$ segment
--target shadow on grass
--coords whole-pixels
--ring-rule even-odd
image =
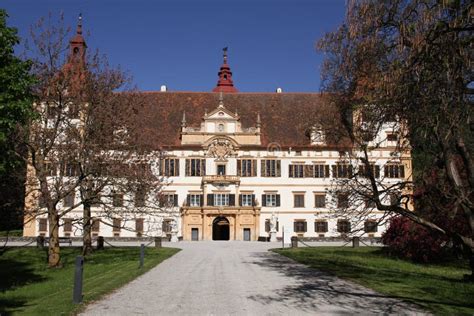
[[[34,271],[34,263],[21,261],[11,258],[0,258],[0,295],[3,293],[28,284],[45,281],[45,278]],[[27,301],[25,299],[18,297],[7,297],[0,297],[0,315],[10,315],[12,310],[15,310],[26,305]]]
[[[422,312],[419,307],[402,302],[401,300],[408,301],[417,305],[441,304],[466,308],[472,307],[472,305],[459,304],[454,302],[428,300],[421,297],[415,297],[395,296],[380,294],[356,284],[342,280],[331,274],[306,267],[292,260],[269,251],[268,253],[255,253],[256,260],[249,263],[263,266],[266,269],[276,271],[294,280],[283,288],[275,290],[274,294],[270,296],[254,295],[248,298],[268,305],[271,301],[284,302],[288,305],[297,306],[304,311],[341,314],[366,313],[370,314],[415,313]],[[346,271],[344,276],[362,278],[374,272],[373,270],[347,265],[339,269]],[[386,277],[380,276],[378,281],[387,283],[407,276],[401,275],[393,275]],[[427,277],[423,275],[417,277]]]

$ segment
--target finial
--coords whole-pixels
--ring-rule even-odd
[[[220,92],[219,97],[219,107],[223,107],[224,106],[223,97],[223,92]]]
[[[257,125],[257,128],[260,128],[261,124],[261,119],[259,111],[257,114],[257,123],[256,121]]]
[[[77,34],[82,35],[82,13],[79,13],[77,28]]]
[[[226,64],[227,62],[227,55],[228,47],[224,47],[223,50],[223,63]]]
[[[182,127],[186,127],[186,116],[185,111],[183,111],[183,115],[181,125]]]

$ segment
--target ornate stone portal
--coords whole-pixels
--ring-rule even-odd
[[[257,240],[259,235],[260,206],[240,206],[239,199],[240,177],[234,174],[229,174],[225,167],[223,173],[209,173],[201,178],[201,185],[203,202],[201,206],[193,206],[185,205],[181,208],[182,220],[182,231],[184,240]],[[217,109],[204,114],[200,128],[188,127],[184,114],[181,126],[181,144],[186,145],[197,145],[203,148],[204,157],[213,157],[215,165],[227,165],[229,158],[237,157],[239,148],[248,145],[253,146],[261,144],[260,135],[260,125],[248,128],[242,128],[239,115],[224,107],[223,96],[221,93]],[[208,196],[214,194],[225,194],[233,196],[233,201],[227,205],[214,205],[208,201]],[[225,225],[218,225],[215,223],[223,223],[225,218]]]

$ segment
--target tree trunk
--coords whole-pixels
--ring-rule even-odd
[[[48,266],[51,268],[56,268],[61,266],[60,259],[61,259],[60,255],[59,236],[59,217],[55,209],[50,209],[48,214],[49,226],[49,235],[48,258]]]
[[[92,253],[92,246],[91,225],[91,207],[89,203],[85,203],[84,205],[83,216],[83,248],[82,252],[83,256],[86,256]]]

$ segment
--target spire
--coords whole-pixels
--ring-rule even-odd
[[[186,127],[186,116],[185,111],[183,111],[183,115],[181,123],[181,127],[184,127],[182,128]]]
[[[223,63],[218,74],[219,78],[216,86],[213,90],[213,92],[238,92],[238,91],[234,86],[232,78],[232,73],[230,69],[230,67],[227,62],[228,57],[227,53],[228,49],[228,47],[224,47],[226,48],[223,48]]]
[[[78,35],[82,35],[82,13],[79,14],[77,29],[76,32]]]
[[[69,43],[70,45],[70,52],[69,56],[70,62],[84,62],[85,58],[85,53],[87,46],[85,41],[82,35],[82,14],[79,14],[76,32],[75,36],[71,39]]]

